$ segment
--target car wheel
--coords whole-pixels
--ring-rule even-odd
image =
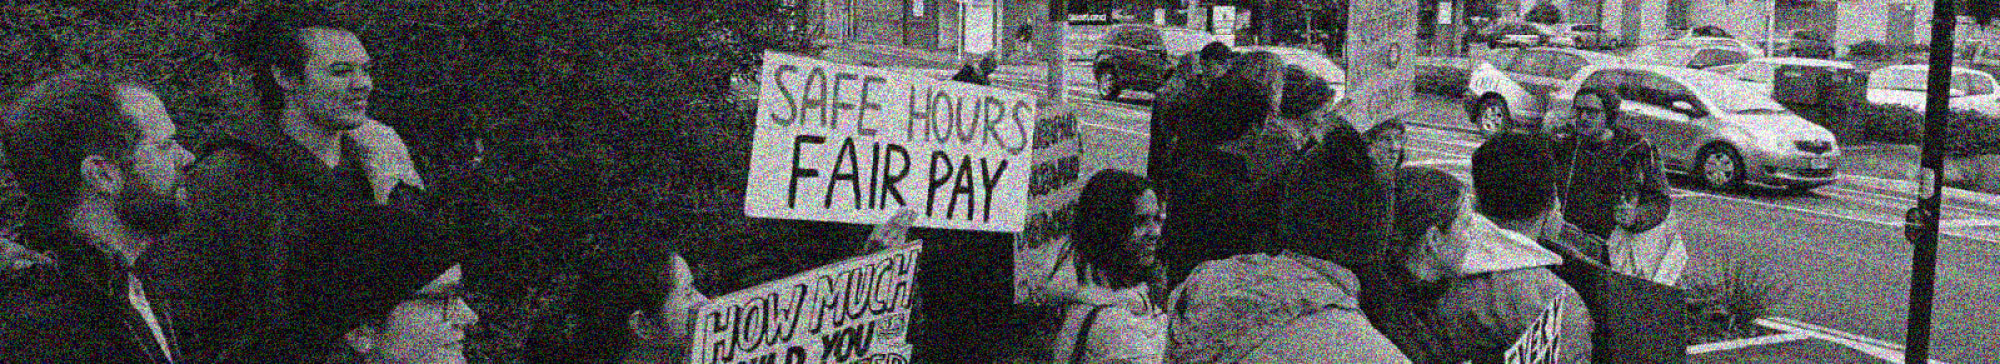
[[[1505,101],[1498,97],[1487,97],[1482,100],[1477,112],[1471,116],[1472,123],[1483,136],[1492,136],[1507,130],[1510,125],[1510,111]]]
[[[1111,68],[1095,73],[1095,79],[1096,87],[1102,98],[1105,100],[1117,101],[1119,95],[1122,91],[1122,87],[1117,82],[1115,68]]]
[[[1723,144],[1717,144],[1704,149],[1697,158],[1696,173],[1702,183],[1708,187],[1722,189],[1733,189],[1740,188],[1745,178],[1744,174],[1745,168],[1742,158],[1734,148]]]

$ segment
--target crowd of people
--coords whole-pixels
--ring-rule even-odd
[[[1328,89],[1330,85],[1261,52],[1235,52],[1216,44],[1186,57],[1179,77],[1156,99],[1146,177],[1110,168],[1090,176],[1078,202],[1075,232],[1052,267],[1048,292],[1064,313],[1049,361],[1078,363],[1401,362],[1413,363],[1590,362],[1602,343],[1592,311],[1607,310],[1601,288],[1607,275],[1620,274],[1606,259],[1634,236],[1661,226],[1672,203],[1651,143],[1619,125],[1615,92],[1588,89],[1577,101],[1578,121],[1560,134],[1506,133],[1491,137],[1475,149],[1467,179],[1434,165],[1405,164],[1400,121],[1360,130],[1333,114],[1341,106]]]
[[[370,57],[354,26],[319,9],[284,6],[248,19],[223,39],[245,72],[253,74],[262,118],[235,121],[202,151],[183,148],[175,122],[153,87],[134,75],[95,69],[72,70],[31,84],[4,108],[6,166],[27,194],[28,213],[17,233],[0,243],[5,288],[0,290],[0,363],[455,363],[464,361],[466,330],[480,321],[460,289],[468,252],[466,238],[447,235],[426,212],[434,192],[412,165],[408,148],[393,128],[369,116],[368,101],[374,86]],[[686,345],[692,325],[689,310],[707,299],[691,285],[688,264],[676,254],[608,262],[599,276],[586,276],[564,316],[577,330],[529,341],[525,357],[536,362],[615,362],[637,347]]]

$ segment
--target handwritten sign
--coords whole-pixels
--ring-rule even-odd
[[[744,209],[747,216],[867,224],[882,221],[904,207],[918,212],[917,227],[1020,233],[1026,216],[1037,110],[1035,95],[997,88],[937,80],[917,75],[835,63],[768,51],[759,75],[760,95]]]
[[[911,246],[855,258],[720,297],[698,310],[689,359],[691,364],[836,364],[846,363],[903,364],[908,362],[912,347],[905,339],[911,315],[910,303],[921,242]]]
[[[1416,51],[1418,22],[1416,3],[1384,0],[1357,0],[1349,3],[1347,31],[1344,47],[1348,85],[1347,95],[1350,104],[1342,110],[1343,117],[1359,131],[1366,132],[1385,121],[1400,119],[1415,111],[1414,88],[1415,69],[1411,61]]]

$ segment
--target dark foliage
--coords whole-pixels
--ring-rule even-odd
[[[566,298],[580,261],[639,252],[681,251],[695,266],[697,282],[706,293],[722,294],[854,254],[866,227],[748,219],[741,212],[752,120],[742,98],[732,97],[731,80],[753,73],[764,50],[812,54],[815,32],[802,9],[786,7],[778,0],[600,2],[596,1],[418,0],[382,1],[324,0],[305,2],[360,21],[360,34],[376,62],[375,117],[401,130],[428,181],[445,202],[432,206],[446,228],[478,244],[466,280],[486,298],[472,304],[486,315],[468,351],[478,361],[511,361],[531,320]],[[9,2],[0,12],[0,85],[9,99],[32,80],[66,69],[89,66],[138,71],[158,88],[185,136],[196,149],[218,125],[250,116],[256,101],[246,76],[215,42],[234,22],[280,1],[115,0],[91,2]],[[4,179],[6,221],[19,220],[21,198],[11,178]]]

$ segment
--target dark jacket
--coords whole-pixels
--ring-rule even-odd
[[[343,139],[343,162],[329,169],[266,119],[239,123],[205,152],[188,174],[190,205],[186,235],[156,249],[172,279],[166,281],[161,294],[182,306],[187,357],[202,362],[234,362],[257,360],[237,356],[258,337],[266,337],[285,320],[276,308],[285,306],[282,298],[287,286],[279,273],[289,254],[304,244],[326,244],[313,236],[329,236],[328,231],[351,231],[356,228],[359,206],[374,203],[356,146]]]
[[[1562,189],[1563,213],[1566,220],[1587,232],[1602,238],[1608,237],[1617,227],[1613,207],[1622,195],[1636,198],[1637,206],[1634,224],[1626,227],[1632,231],[1646,231],[1662,223],[1667,216],[1672,202],[1668,195],[1669,186],[1654,146],[1641,136],[1623,127],[1613,126],[1609,141],[1600,141],[1587,136],[1572,134],[1564,140],[1559,159],[1565,179]]]
[[[40,265],[21,271],[5,272],[4,283],[0,283],[0,363],[170,363],[144,319],[127,298],[127,271],[136,276],[147,296],[150,308],[167,341],[168,349],[179,355],[173,305],[158,299],[152,288],[153,275],[146,257],[129,269],[68,232],[57,229],[41,229],[36,232],[25,232],[22,237],[59,248],[57,262],[52,265]],[[176,356],[178,362],[191,362]]]
[[[1172,163],[1162,164],[1162,169],[1152,172],[1161,187],[1161,194],[1169,217],[1166,222],[1160,256],[1167,258],[1168,279],[1173,283],[1181,282],[1199,263],[1251,252],[1247,243],[1242,218],[1245,206],[1244,189],[1249,184],[1248,173],[1241,157],[1207,148],[1189,148],[1169,156]]]

